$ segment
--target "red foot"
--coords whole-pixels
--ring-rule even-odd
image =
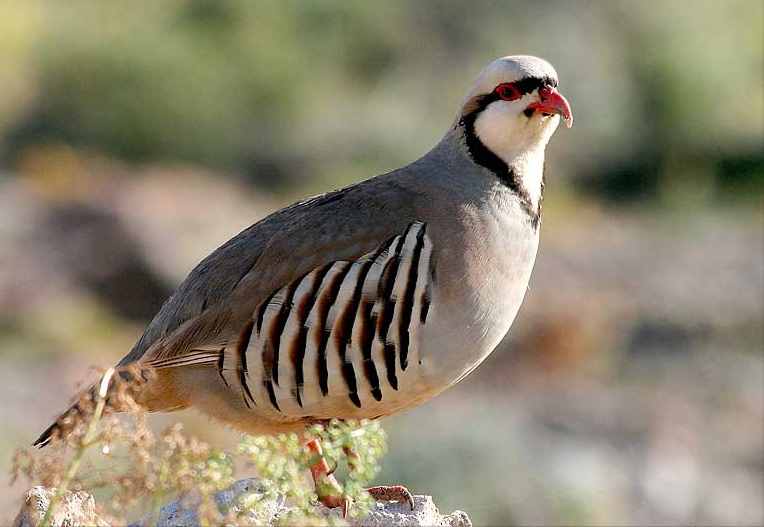
[[[376,501],[391,501],[406,502],[409,504],[412,511],[414,510],[414,500],[412,494],[405,486],[399,485],[393,485],[389,486],[379,486],[371,487],[366,489]]]
[[[316,438],[306,443],[306,448],[316,457],[316,461],[309,467],[316,487],[316,492],[321,503],[328,508],[342,508],[342,514],[343,518],[347,517],[350,501],[344,494],[342,487],[332,474],[332,470],[323,456],[321,445]],[[414,509],[414,500],[412,495],[406,487],[399,485],[377,486],[365,489],[376,501],[390,501],[407,502],[413,512]],[[349,460],[354,459],[355,453],[346,451]]]

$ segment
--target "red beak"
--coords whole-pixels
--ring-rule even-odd
[[[539,102],[531,103],[527,108],[547,114],[557,114],[561,115],[567,127],[570,128],[573,123],[572,111],[568,102],[554,87],[548,86],[542,86],[538,91],[540,98]]]

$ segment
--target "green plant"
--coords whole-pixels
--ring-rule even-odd
[[[317,458],[304,447],[305,442],[317,438],[323,449],[323,455],[344,481],[341,491],[350,502],[349,515],[360,518],[367,513],[374,500],[364,490],[365,485],[374,478],[379,471],[379,462],[386,450],[386,437],[378,422],[333,421],[326,425],[315,425],[309,428],[303,437],[293,434],[281,434],[277,436],[245,436],[239,447],[240,453],[244,454],[262,478],[267,490],[263,495],[252,498],[251,506],[279,495],[285,496],[293,506],[287,515],[279,520],[291,525],[303,521],[320,519],[316,514],[317,494],[311,483],[306,482],[305,475]]]
[[[155,523],[162,504],[176,497],[193,501],[196,505],[200,525],[227,525],[263,524],[269,501],[280,496],[286,498],[288,507],[276,520],[277,525],[339,525],[343,521],[319,506],[316,492],[307,474],[317,458],[304,446],[307,441],[317,438],[323,449],[325,458],[346,483],[339,489],[350,502],[349,515],[364,516],[374,501],[363,488],[379,471],[379,462],[386,450],[386,436],[377,422],[333,422],[309,427],[304,434],[282,434],[277,436],[243,437],[236,453],[219,451],[185,433],[178,423],[156,436],[147,425],[147,411],[134,401],[143,380],[140,375],[128,375],[128,382],[110,368],[103,375],[96,388],[83,393],[78,404],[79,411],[59,421],[65,433],[63,438],[57,437],[49,448],[39,451],[21,449],[16,452],[12,473],[13,480],[23,475],[33,482],[57,489],[41,525],[48,526],[63,495],[69,490],[85,490],[99,495],[99,514],[110,521],[124,523],[127,513],[138,511],[146,515],[149,523]],[[235,507],[220,510],[214,498],[216,493],[230,486],[234,481],[234,469],[237,462],[254,469],[261,481],[258,490],[240,497]],[[117,407],[122,414],[110,412]]]

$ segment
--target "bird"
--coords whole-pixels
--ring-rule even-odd
[[[288,206],[248,227],[202,260],[164,303],[130,352],[117,365],[117,369],[137,365],[155,374],[141,388],[138,401],[151,411],[169,411],[192,407],[244,433],[265,434],[302,431],[309,425],[336,419],[378,419],[425,402],[467,377],[497,346],[509,330],[525,297],[538,249],[544,185],[545,148],[562,120],[568,128],[573,120],[570,104],[558,90],[558,74],[548,61],[533,56],[515,55],[492,60],[478,75],[446,133],[428,153],[404,167]],[[34,445],[43,446],[63,430],[62,418],[77,412],[77,402],[40,436]],[[331,475],[325,464],[314,468],[314,479]],[[339,506],[338,500],[322,497],[325,504]],[[320,454],[320,444],[310,446]]]

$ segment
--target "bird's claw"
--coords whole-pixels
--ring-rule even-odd
[[[337,481],[333,474],[336,469],[329,466],[324,456],[318,439],[313,439],[306,444],[307,448],[316,458],[310,467],[319,500],[325,506],[330,509],[337,508],[342,508],[342,517],[346,519],[351,503],[350,499],[345,495],[342,487]],[[392,485],[388,486],[376,486],[365,489],[376,501],[390,501],[405,502],[409,504],[411,511],[415,508],[414,499],[411,493],[404,485]],[[350,448],[345,449],[349,464],[353,463],[357,456]]]
[[[413,512],[415,507],[413,495],[411,493],[405,486],[399,485],[391,485],[389,486],[378,486],[367,488],[366,491],[377,501],[390,501],[407,502]]]

